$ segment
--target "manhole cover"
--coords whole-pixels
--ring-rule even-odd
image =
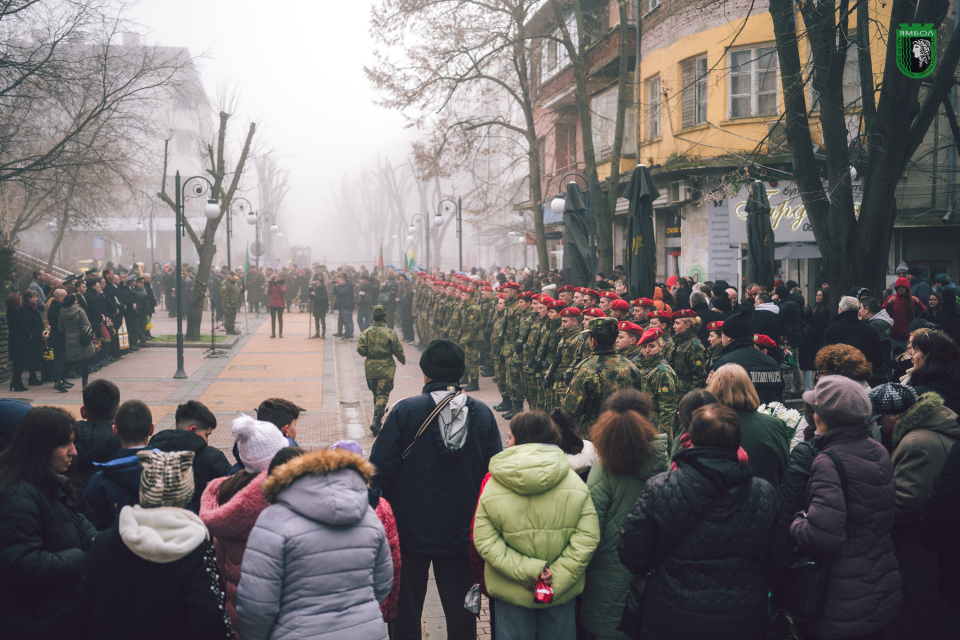
[[[228,367],[228,370],[247,371],[257,371],[266,369],[266,365],[232,365]]]

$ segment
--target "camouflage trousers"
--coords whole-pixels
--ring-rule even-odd
[[[554,383],[552,391],[554,399],[555,406],[559,407],[562,403],[565,396],[568,390],[568,386],[563,379],[563,374],[557,374],[561,379]]]
[[[498,355],[493,358],[493,363],[497,387],[503,398],[507,399],[511,398],[511,392],[508,379],[507,366],[506,359],[502,356]]]
[[[377,412],[383,413],[387,406],[390,394],[394,387],[394,379],[376,379],[366,378],[368,387],[374,396],[375,410]]]
[[[525,389],[523,380],[522,367],[522,363],[519,359],[519,356],[512,356],[507,363],[507,380],[510,392],[510,397],[516,402],[522,404],[525,397]]]
[[[540,410],[540,396],[538,386],[537,374],[530,371],[524,370],[522,373],[522,378],[524,394],[529,404],[531,410]]]
[[[224,327],[227,332],[231,333],[235,331],[236,318],[238,309],[237,307],[224,307]]]
[[[458,342],[459,346],[464,350],[465,356],[465,369],[468,376],[471,380],[479,378],[479,342],[474,342]]]

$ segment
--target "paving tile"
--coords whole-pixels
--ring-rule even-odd
[[[217,380],[209,385],[198,398],[214,412],[233,411],[249,411],[259,405],[262,400],[272,397],[281,397],[291,401],[309,410],[318,410],[322,408],[322,381],[251,381]]]
[[[299,357],[280,353],[250,353],[243,350],[231,359],[227,367],[217,376],[222,379],[296,378],[321,378],[323,374],[323,353],[308,352]]]

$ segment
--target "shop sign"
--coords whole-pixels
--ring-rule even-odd
[[[779,243],[798,242],[811,242],[815,241],[811,223],[808,217],[800,195],[800,188],[793,181],[779,181],[776,187],[767,186],[767,193],[771,208],[771,226],[774,232],[775,242]],[[714,204],[716,208],[726,209],[730,218],[729,233],[729,242],[735,244],[747,242],[747,215],[745,211],[749,190],[748,185],[742,185],[736,194]],[[853,194],[855,215],[859,216],[863,192],[863,184],[853,183]]]

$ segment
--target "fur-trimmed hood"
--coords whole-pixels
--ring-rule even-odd
[[[302,516],[316,521],[339,526],[352,525],[359,521],[370,507],[368,501],[368,485],[375,472],[374,466],[360,456],[347,450],[337,449],[309,453],[290,461],[274,470],[263,485],[263,491],[268,502],[282,504]]]
[[[917,429],[926,429],[942,433],[956,439],[960,439],[960,425],[957,421],[958,417],[956,413],[944,405],[944,400],[939,394],[929,391],[921,395],[917,403],[901,415],[893,429],[893,447],[896,448],[904,437],[910,432]]]

